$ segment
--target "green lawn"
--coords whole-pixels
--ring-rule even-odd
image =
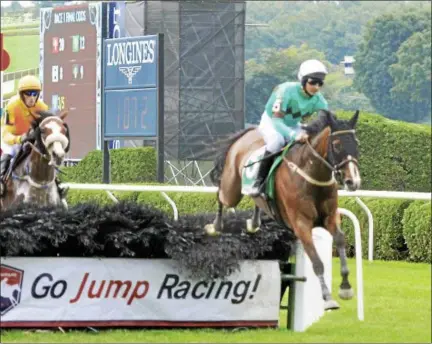
[[[340,301],[341,309],[327,314],[317,323],[313,325],[304,333],[295,333],[284,329],[234,331],[222,330],[108,330],[97,333],[92,333],[88,331],[75,331],[64,334],[60,332],[40,333],[11,330],[2,332],[1,343],[14,342],[83,342],[93,343],[112,342],[257,342],[265,343],[270,342],[332,342],[357,342],[361,343],[368,342],[411,342],[422,343],[431,342],[431,265],[400,262],[387,262],[377,261],[370,263],[364,260],[365,322],[358,322],[356,312],[356,298],[350,301]],[[338,271],[339,262],[335,258],[334,263],[333,293],[335,296],[340,280]],[[355,280],[355,261],[350,258],[349,262],[353,283]],[[285,327],[286,311],[281,311],[281,327]]]
[[[5,71],[5,73],[13,72],[26,69],[35,68],[39,67],[39,35],[14,36],[10,36],[4,35],[4,47],[8,52],[11,59],[11,62],[9,66]]]

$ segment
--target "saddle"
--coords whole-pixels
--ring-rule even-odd
[[[287,144],[287,145],[275,155],[273,162],[265,179],[263,186],[263,192],[266,196],[265,201],[274,218],[277,222],[285,227],[278,211],[275,198],[275,173],[277,169],[290,149],[294,146],[294,142]],[[242,194],[248,195],[250,190],[256,179],[259,168],[260,161],[263,157],[265,149],[264,145],[250,154],[242,170]]]

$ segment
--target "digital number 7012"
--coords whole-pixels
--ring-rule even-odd
[[[122,105],[120,100],[118,103],[117,116],[117,128],[125,130],[132,129],[146,129],[145,118],[148,110],[147,107],[147,96],[138,97],[134,96],[124,96]]]

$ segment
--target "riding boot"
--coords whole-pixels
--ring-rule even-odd
[[[4,180],[5,175],[9,167],[12,156],[8,154],[3,154],[1,155],[0,166],[0,197],[3,196],[6,190],[6,186]]]
[[[258,172],[258,174],[255,182],[249,194],[251,196],[256,197],[261,195],[263,186],[264,186],[264,182],[271,167],[273,162],[273,158],[265,158],[272,154],[273,153],[266,151],[264,153]]]
[[[62,201],[66,199],[68,191],[69,191],[69,187],[61,186],[61,181],[56,176],[55,181],[56,185],[58,190],[58,192]]]

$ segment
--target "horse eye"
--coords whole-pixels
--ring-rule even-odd
[[[341,150],[341,141],[339,140],[334,140],[332,143],[335,153],[339,153]]]

